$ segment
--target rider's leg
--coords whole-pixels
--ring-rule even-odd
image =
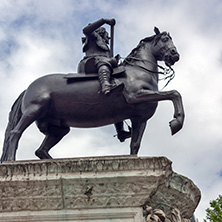
[[[106,65],[102,65],[98,67],[98,71],[99,81],[102,89],[102,93],[104,93],[106,95],[110,93],[111,86],[110,81],[110,77],[111,73],[110,68]]]
[[[131,137],[131,128],[129,128],[129,131],[125,131],[124,128],[123,122],[117,122],[119,123],[115,123],[115,127],[117,132],[117,138],[121,141],[119,142],[124,142],[125,140],[126,139]]]

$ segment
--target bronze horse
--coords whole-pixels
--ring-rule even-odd
[[[123,86],[113,90],[109,96],[99,93],[100,86],[97,78],[67,79],[65,74],[53,74],[44,76],[34,81],[18,98],[12,107],[9,117],[9,122],[6,130],[3,151],[1,161],[11,161],[15,160],[16,152],[20,138],[27,127],[36,122],[40,131],[45,134],[45,138],[35,154],[41,159],[52,158],[48,152],[55,145],[68,133],[71,127],[79,127],[83,128],[98,127],[120,122],[130,118],[132,127],[131,133],[130,154],[137,154],[140,146],[147,120],[153,116],[157,107],[158,101],[167,100],[172,100],[174,107],[174,118],[170,123],[171,131],[173,135],[182,128],[184,120],[184,113],[182,101],[180,94],[176,90],[168,91],[159,91],[158,86],[159,74],[157,61],[163,61],[169,67],[179,60],[179,55],[170,35],[166,32],[160,33],[159,28],[154,28],[155,35],[142,39],[138,45],[126,58],[119,66],[126,70],[114,78]]]

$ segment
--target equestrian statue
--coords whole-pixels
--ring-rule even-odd
[[[52,158],[49,153],[50,149],[54,146],[70,131],[70,127],[85,128],[97,127],[114,124],[117,132],[117,138],[122,142],[131,137],[130,150],[130,154],[135,155],[138,153],[143,135],[146,126],[147,120],[151,118],[155,112],[159,101],[166,100],[171,100],[174,107],[174,118],[170,122],[170,126],[172,135],[176,133],[182,128],[184,120],[184,112],[181,95],[176,90],[166,91],[162,91],[158,90],[159,75],[164,75],[168,82],[174,77],[174,72],[171,66],[179,60],[179,54],[175,46],[169,33],[165,32],[160,32],[158,28],[154,28],[155,35],[142,39],[126,58],[121,60],[120,55],[113,57],[113,42],[115,19],[101,19],[86,26],[83,30],[85,37],[82,38],[84,57],[79,64],[77,73],[61,74],[52,74],[41,77],[31,83],[27,89],[23,91],[14,103],[9,114],[9,122],[6,129],[1,162],[6,161],[14,161],[16,158],[16,151],[21,137],[26,128],[35,122],[40,131],[46,136],[42,143],[35,153],[40,159],[47,159]],[[123,123],[126,119],[131,121],[131,127],[126,131]],[[110,25],[110,32],[111,38],[103,26],[105,24]],[[157,61],[164,61],[166,65],[166,69],[159,65]]]

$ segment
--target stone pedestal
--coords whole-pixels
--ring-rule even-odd
[[[109,157],[80,158],[68,159],[41,160],[27,161],[5,162],[0,165],[0,222],[31,221],[59,222],[57,221],[87,222],[91,221],[96,222],[142,222],[159,213],[164,214],[166,221],[173,221],[173,218],[177,216],[185,220],[191,218],[196,207],[200,199],[200,191],[191,180],[172,171],[171,165],[171,161],[164,157],[113,156]]]

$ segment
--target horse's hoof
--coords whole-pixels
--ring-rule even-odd
[[[179,131],[182,127],[182,125],[177,119],[173,119],[172,122],[171,120],[169,124],[171,129],[171,134],[173,135]]]
[[[35,153],[36,156],[41,159],[52,159],[52,157],[46,152],[42,150],[37,150]]]

